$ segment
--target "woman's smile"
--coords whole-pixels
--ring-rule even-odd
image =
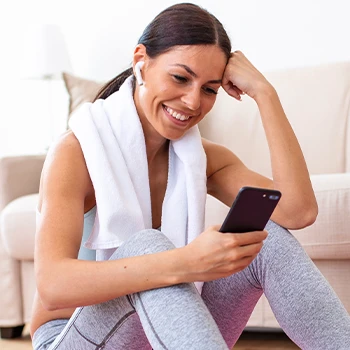
[[[192,116],[184,114],[184,113],[177,110],[175,110],[165,105],[162,105],[163,109],[166,116],[171,122],[179,126],[181,126],[183,127],[188,125],[192,117]]]

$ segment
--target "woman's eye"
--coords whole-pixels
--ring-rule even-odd
[[[177,75],[173,75],[174,79],[178,82],[184,83],[188,81],[188,79],[182,76]]]
[[[211,88],[207,88],[205,87],[203,88],[206,93],[208,94],[212,94],[217,95],[218,93],[217,91]]]

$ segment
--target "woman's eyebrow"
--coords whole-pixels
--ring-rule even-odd
[[[178,66],[184,68],[191,76],[196,77],[197,77],[197,75],[191,68],[186,65],[182,64],[175,64],[171,66]],[[212,80],[208,81],[208,83],[217,84],[221,84],[222,82],[222,80],[220,79],[216,80]]]

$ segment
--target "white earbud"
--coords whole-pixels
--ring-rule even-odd
[[[143,81],[141,73],[141,70],[144,64],[144,61],[140,61],[136,63],[134,69],[135,67],[135,74],[137,82],[140,86],[143,85]]]

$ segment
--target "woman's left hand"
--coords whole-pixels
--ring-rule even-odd
[[[241,100],[241,95],[247,94],[249,96],[254,99],[260,94],[272,89],[273,89],[272,85],[267,80],[252,64],[241,51],[236,51],[230,54],[231,56],[226,66],[223,77],[222,84],[223,89],[231,96],[238,100]]]

